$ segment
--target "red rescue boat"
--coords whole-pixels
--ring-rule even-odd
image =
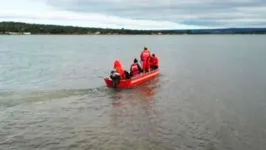
[[[142,83],[150,80],[159,75],[159,68],[150,72],[141,74],[136,76],[129,79],[124,79],[120,80],[116,88],[131,88]],[[106,84],[106,86],[111,88],[113,84],[111,79],[107,77],[105,78],[104,79],[104,80]]]

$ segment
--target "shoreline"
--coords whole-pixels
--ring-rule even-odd
[[[266,34],[266,28],[230,28],[208,29],[183,29],[153,30],[145,30],[123,29],[125,28],[117,29],[102,28],[86,27],[69,26],[57,25],[35,24],[26,23],[20,22],[0,22],[0,35],[235,35],[244,35],[253,34]]]
[[[176,36],[181,35],[179,36],[196,35],[265,35],[266,33],[204,33],[198,34],[200,33],[194,34],[38,34],[40,33],[36,34],[28,34],[30,35],[24,34],[6,34],[0,33],[0,35],[13,36],[24,36],[41,35],[63,35],[65,36],[70,35],[87,36],[117,36],[119,35],[124,36],[128,35],[131,36],[143,35],[154,36]]]

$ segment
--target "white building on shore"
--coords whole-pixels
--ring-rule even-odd
[[[31,35],[31,32],[7,32],[4,34],[13,35]]]

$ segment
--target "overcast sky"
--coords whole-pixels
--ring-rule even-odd
[[[33,23],[55,24],[64,25],[70,25],[92,27],[117,28],[146,29],[183,29],[233,27],[266,27],[266,0],[0,0],[0,21],[17,21]]]

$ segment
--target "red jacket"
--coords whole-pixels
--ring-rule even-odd
[[[124,78],[125,74],[124,76],[124,70],[120,62],[121,61],[116,60],[114,63],[114,69],[120,74],[121,78]]]
[[[145,50],[141,53],[141,57],[140,55],[142,61],[147,61],[148,57],[152,56],[151,55],[150,51],[149,50]]]
[[[133,77],[134,76],[138,74],[140,74],[141,70],[141,69],[138,63],[133,63],[130,68],[130,73]]]
[[[157,57],[155,56],[156,57],[152,57],[151,61],[151,65],[154,66],[158,66],[159,61]]]

